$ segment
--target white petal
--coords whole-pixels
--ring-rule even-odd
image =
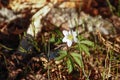
[[[70,30],[68,33],[70,36],[72,34]]]
[[[72,42],[71,40],[67,40],[67,44],[69,48],[70,46],[71,48]]]
[[[77,37],[75,36],[77,36],[77,33],[73,31],[72,32],[73,36]]]
[[[67,36],[68,35],[68,31],[64,30],[63,31],[64,36]]]
[[[67,37],[65,37],[61,40],[64,42],[67,42]]]
[[[74,38],[74,42],[77,42],[78,40],[75,36]]]

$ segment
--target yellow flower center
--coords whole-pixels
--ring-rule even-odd
[[[71,34],[69,34],[67,38],[70,40],[73,40],[73,35]]]

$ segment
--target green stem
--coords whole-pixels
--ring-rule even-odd
[[[86,78],[86,80],[89,80],[89,78],[85,72],[83,61],[81,53],[80,43],[79,40],[80,42],[80,37],[77,37],[79,41],[78,40],[78,45],[81,58],[82,66],[81,66],[83,73]],[[77,36],[78,34],[79,36],[78,29],[79,31],[77,21],[75,19],[77,31],[76,29],[77,32]]]
[[[50,56],[50,39],[48,42],[48,62],[49,64],[50,58],[49,59]],[[50,66],[48,64],[47,76],[48,76],[48,80],[50,80]]]
[[[6,46],[0,43],[0,46],[8,50],[13,50],[13,49]]]
[[[114,9],[114,8],[111,4],[109,0],[106,0],[108,4],[110,10],[113,16],[114,12],[113,13]]]

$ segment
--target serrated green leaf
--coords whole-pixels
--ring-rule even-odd
[[[54,59],[56,60],[60,60],[65,59],[63,58],[67,56],[67,51],[61,51],[59,52],[60,56]]]
[[[83,67],[83,63],[81,55],[76,53],[71,53],[71,55],[76,63],[81,67]]]
[[[68,73],[71,73],[73,70],[73,66],[72,62],[70,58],[68,58],[66,64],[67,62]]]
[[[80,42],[80,43],[85,44],[89,46],[94,46],[94,43],[91,41],[87,40],[83,40],[81,41]]]
[[[86,45],[82,44],[80,46],[81,50],[82,50],[89,56],[90,56],[89,49]]]

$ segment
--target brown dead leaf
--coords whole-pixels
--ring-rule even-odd
[[[99,31],[97,31],[97,33],[99,40],[102,44],[106,46],[106,49],[111,49],[118,53],[120,53],[120,48],[119,44],[115,44],[112,42],[107,40],[103,37]],[[113,45],[114,45],[114,46],[113,47]]]
[[[116,37],[116,41],[119,43],[120,43],[120,35]]]

